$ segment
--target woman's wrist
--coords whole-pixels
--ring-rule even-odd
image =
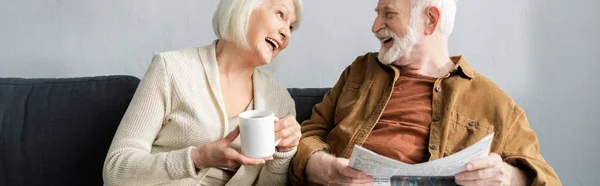
[[[201,154],[203,151],[201,146],[200,148],[196,148],[192,150],[191,154],[192,158],[192,160],[196,169],[197,170],[198,170],[202,169],[206,167],[204,163],[202,154]]]

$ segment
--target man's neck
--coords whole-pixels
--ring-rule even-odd
[[[421,63],[420,68],[416,71],[418,74],[439,78],[444,76],[448,74],[450,70],[454,67],[454,63],[451,60],[449,56],[438,56],[436,57],[428,57],[430,58],[425,57],[421,60],[420,65]]]
[[[421,75],[438,78],[442,77],[446,75],[453,69],[455,65],[448,55],[431,55],[427,56],[423,56],[415,57],[412,59],[407,59],[412,61],[404,64],[410,64],[402,66],[396,65],[400,68],[404,70],[416,73]]]
[[[447,40],[444,38],[427,38],[431,40],[425,40],[420,44],[416,45],[410,53],[399,60],[407,60],[396,64],[405,64],[403,65],[396,65],[405,70],[410,71],[422,75],[438,78],[442,77],[448,74],[450,70],[454,69],[455,64],[450,58],[447,45]]]

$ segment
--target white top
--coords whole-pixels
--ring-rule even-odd
[[[240,123],[240,118],[238,117],[228,119],[229,129],[230,132],[234,130]],[[241,145],[240,136],[238,136],[229,146],[241,153]],[[254,101],[252,100],[249,104],[246,109],[246,111],[254,110]]]
[[[205,177],[200,181],[199,186],[214,186],[225,185],[233,176],[237,170],[237,168],[233,169],[214,168],[210,168]],[[241,123],[239,117],[229,119],[228,125],[231,132]],[[230,147],[236,150],[241,153],[241,141],[239,135],[230,145]],[[247,107],[246,111],[253,110],[253,100]]]
[[[152,63],[142,80],[126,112],[116,133],[106,158],[103,171],[105,185],[152,185],[156,184],[177,185],[197,185],[210,168],[203,169],[197,172],[191,158],[191,150],[224,137],[231,130],[228,121],[219,81],[219,72],[216,59],[215,42],[211,45],[199,48],[187,48],[182,50],[160,53],[154,56]],[[258,166],[241,166],[227,185],[286,185],[288,166],[297,149],[285,153],[275,152],[273,160]],[[254,110],[272,110],[278,118],[295,113],[294,103],[287,90],[276,82],[269,76],[257,69],[253,74],[254,90]]]

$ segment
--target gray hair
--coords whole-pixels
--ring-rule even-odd
[[[438,27],[441,32],[447,36],[451,34],[453,30],[455,18],[457,7],[457,0],[411,0],[412,2],[411,17],[415,17],[421,15],[427,6],[433,6],[437,7],[440,11],[440,17],[441,19]]]
[[[265,0],[221,0],[216,10],[212,21],[214,33],[219,39],[223,39],[238,44],[238,45],[246,48],[248,47],[247,34],[248,23],[252,12]],[[293,0],[296,14],[296,24],[293,31],[298,29],[302,16],[302,4],[301,0]]]

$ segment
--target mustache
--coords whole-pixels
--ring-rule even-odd
[[[380,40],[388,38],[397,38],[397,34],[395,32],[388,28],[386,28],[379,30],[376,34],[375,32],[375,36]]]

